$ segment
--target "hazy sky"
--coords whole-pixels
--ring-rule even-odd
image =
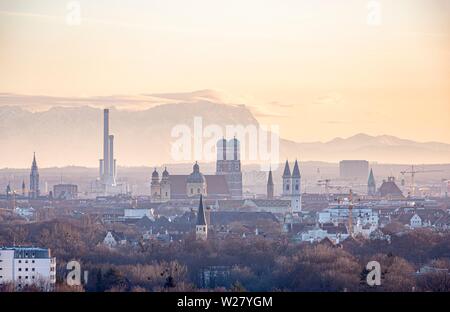
[[[204,89],[220,90],[232,101],[249,105],[262,123],[281,125],[281,136],[299,141],[327,140],[337,136],[348,136],[361,132],[374,135],[387,134],[420,141],[450,141],[450,0],[404,0],[374,1],[381,4],[380,25],[372,25],[378,16],[366,0],[331,1],[327,0],[127,0],[96,0],[76,1],[81,7],[81,25],[69,25],[67,4],[73,1],[27,0],[0,0],[0,92],[34,95],[67,96],[137,95],[144,93],[182,92]]]

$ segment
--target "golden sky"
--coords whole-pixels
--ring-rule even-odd
[[[73,1],[27,0],[0,0],[0,92],[34,95],[67,96],[136,95],[147,93],[181,92],[208,89],[221,91],[235,102],[251,106],[259,121],[266,124],[279,124],[283,137],[299,141],[329,140],[337,136],[345,137],[362,132],[374,135],[388,134],[419,141],[439,141],[450,143],[450,0],[415,0],[375,1],[358,0],[338,1],[314,0],[166,0],[97,0],[75,1],[81,8],[81,25],[70,25],[68,19],[74,11],[66,6]],[[373,2],[380,4],[379,24],[372,24]]]

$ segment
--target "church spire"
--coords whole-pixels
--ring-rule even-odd
[[[202,195],[200,195],[200,199],[197,217],[196,228],[196,239],[199,240],[207,240],[208,232],[207,226],[208,227],[206,220],[205,213],[205,212],[203,208],[203,200]]]
[[[374,177],[373,171],[372,168],[371,168],[368,180],[367,188],[368,186],[367,194],[370,196],[375,196],[376,194],[376,183]]]
[[[206,225],[205,212],[204,214],[203,203],[202,195],[200,195],[200,199],[198,211],[197,220],[197,225]]]
[[[39,175],[35,152],[33,155],[33,160],[30,175],[30,183],[29,196],[31,199],[35,199],[39,197],[40,193],[39,184]]]
[[[298,162],[299,161],[295,160],[294,169],[293,168],[292,178],[300,178],[300,174]]]
[[[291,177],[291,173],[288,160],[286,160],[283,176],[281,177],[285,178],[289,178]]]
[[[273,199],[274,193],[274,186],[272,174],[271,168],[270,168],[268,177],[267,186],[267,199]]]

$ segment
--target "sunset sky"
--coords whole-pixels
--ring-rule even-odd
[[[315,0],[147,0],[94,0],[78,1],[81,9],[81,25],[68,25],[68,1],[31,0],[0,0],[0,93],[74,97],[184,92],[211,89],[223,94],[225,102],[248,105],[261,123],[279,124],[282,137],[302,142],[331,139],[337,136],[346,137],[362,132],[374,135],[388,134],[418,141],[434,141],[450,143],[450,0],[400,0],[378,1],[381,5],[380,25],[371,23],[372,11],[367,5],[373,1],[359,0],[337,1]]]

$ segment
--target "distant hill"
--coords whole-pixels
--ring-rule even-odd
[[[32,112],[19,107],[19,106],[0,106],[0,168],[26,166],[31,162],[32,153],[36,151],[38,160],[45,166],[58,166],[73,165],[96,166],[102,152],[102,109],[88,106],[66,107],[53,107],[48,110]],[[192,128],[194,116],[202,116],[204,126],[214,124],[224,127],[226,125],[258,125],[258,122],[247,106],[223,104],[197,96],[194,100],[183,102],[162,104],[140,111],[111,109],[110,118],[111,133],[115,135],[116,157],[119,165],[136,166],[143,165],[150,166],[174,162],[170,155],[172,138],[171,131],[174,126],[184,124]],[[280,139],[280,161],[286,158],[335,162],[343,159],[363,159],[387,163],[448,163],[450,159],[450,144],[433,142],[421,143],[385,135],[379,136],[371,136],[364,134],[358,134],[348,138],[336,138],[328,142],[299,143]]]

